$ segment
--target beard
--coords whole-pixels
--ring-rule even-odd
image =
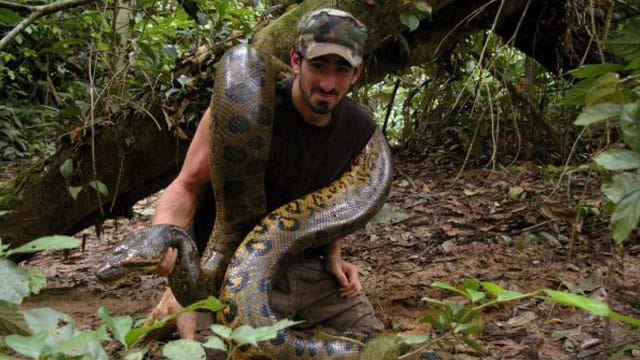
[[[311,97],[314,93],[323,94],[327,94],[335,96],[340,96],[337,90],[333,90],[326,92],[321,89],[316,87],[309,89],[303,85],[306,82],[302,79],[300,79],[299,84],[300,91],[302,95],[303,100],[314,113],[319,114],[328,114],[332,112],[339,102],[333,103],[325,101],[318,101],[314,102]]]
[[[314,112],[320,114],[326,114],[330,113],[334,109],[333,108],[329,103],[324,101],[320,101],[315,103],[313,103],[309,100],[307,102],[312,110]]]

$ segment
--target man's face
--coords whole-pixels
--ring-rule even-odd
[[[293,67],[299,78],[298,82],[302,99],[313,113],[320,114],[327,114],[331,113],[344,97],[349,89],[357,80],[362,69],[362,65],[355,68],[340,56],[334,54],[331,54],[310,59],[298,58]]]

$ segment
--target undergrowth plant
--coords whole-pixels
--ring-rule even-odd
[[[77,326],[70,315],[48,308],[36,308],[23,311],[20,306],[24,298],[37,293],[45,286],[46,278],[40,271],[16,265],[9,257],[16,254],[51,250],[76,248],[80,243],[76,238],[64,236],[50,236],[35,240],[15,249],[11,249],[0,242],[0,278],[5,279],[0,285],[0,359],[109,359],[110,355],[105,351],[103,344],[117,341],[122,348],[115,355],[124,359],[143,359],[150,349],[141,342],[146,334],[161,327],[186,312],[197,310],[218,311],[225,307],[218,299],[211,297],[192,304],[173,314],[153,323],[143,318],[136,322],[131,316],[113,316],[102,306],[97,313],[102,322],[96,329],[84,329]],[[546,289],[540,289],[527,293],[504,289],[495,283],[468,279],[459,287],[436,281],[431,286],[449,291],[457,296],[456,301],[447,301],[426,297],[422,299],[430,308],[421,316],[420,321],[431,325],[432,330],[425,334],[398,333],[393,335],[375,336],[368,344],[356,343],[362,347],[361,358],[365,360],[404,359],[414,354],[436,348],[449,348],[458,341],[465,344],[478,353],[483,355],[485,351],[475,336],[483,332],[482,311],[487,308],[530,298],[567,305],[598,315],[640,327],[640,320],[611,310],[606,303],[573,293]],[[242,346],[259,346],[260,342],[276,338],[279,331],[299,323],[284,319],[271,326],[255,328],[245,325],[232,329],[223,325],[215,324],[211,326],[213,334],[202,342],[190,340],[173,340],[162,346],[162,355],[169,359],[206,359],[206,349],[214,349],[226,354],[228,359]]]
[[[610,63],[587,65],[571,72],[579,80],[569,91],[564,99],[564,104],[583,106],[582,111],[575,122],[576,125],[594,127],[606,124],[608,128],[618,129],[622,136],[622,144],[614,144],[608,149],[594,156],[594,161],[603,168],[612,172],[611,178],[603,184],[601,190],[611,203],[611,226],[615,243],[619,245],[630,236],[640,220],[640,18],[636,17],[615,37],[604,42],[605,46],[618,57],[624,60],[624,64]]]
[[[192,304],[175,313],[153,322],[143,319],[135,322],[131,316],[112,316],[106,308],[101,307],[96,315],[103,321],[96,329],[84,329],[77,326],[70,315],[50,308],[36,308],[23,311],[20,306],[24,298],[37,293],[45,286],[46,279],[43,273],[36,269],[19,266],[8,258],[13,255],[50,250],[71,249],[79,246],[79,241],[73,237],[63,236],[50,236],[37,239],[14,249],[9,249],[9,245],[3,245],[0,238],[0,277],[3,281],[0,285],[0,359],[108,359],[112,358],[104,349],[103,344],[116,341],[120,344],[122,349],[116,354],[119,358],[131,360],[142,359],[149,351],[149,346],[143,345],[141,341],[146,334],[163,326],[186,312],[200,310],[215,312],[225,307],[217,298],[211,297]],[[298,323],[284,319],[270,326],[256,328],[246,325],[233,329],[222,325],[214,324],[210,329],[214,332],[203,343],[191,340],[180,340],[170,341],[162,347],[162,355],[168,359],[206,359],[205,349],[215,349],[226,354],[228,359],[242,346],[257,346],[259,342],[276,338],[279,331]]]
[[[431,354],[433,349],[451,349],[457,344],[464,344],[479,355],[487,355],[486,351],[477,337],[483,332],[484,326],[481,316],[484,309],[528,299],[535,299],[569,306],[590,312],[595,315],[608,318],[630,324],[636,329],[640,329],[640,320],[614,311],[604,302],[573,293],[548,289],[539,289],[526,293],[505,289],[495,283],[466,278],[459,287],[441,282],[431,283],[432,287],[446,290],[455,295],[454,300],[442,300],[426,297],[422,298],[428,309],[421,316],[419,321],[431,325],[431,332],[424,334],[401,333],[377,337],[367,344],[362,353],[361,359],[369,360],[406,359],[419,354]]]

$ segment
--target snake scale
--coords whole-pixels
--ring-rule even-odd
[[[271,310],[268,295],[271,288],[271,280],[278,274],[280,259],[298,254],[311,247],[323,246],[363,226],[382,206],[390,188],[392,173],[390,150],[380,130],[376,130],[365,147],[343,174],[326,187],[294,200],[267,214],[265,206],[264,175],[269,150],[275,100],[275,76],[270,55],[248,45],[239,45],[228,50],[218,63],[211,106],[213,113],[210,126],[211,174],[216,201],[216,218],[212,234],[198,266],[194,266],[192,245],[162,243],[163,247],[173,246],[186,250],[169,280],[179,301],[185,305],[211,294],[218,295],[227,306],[219,315],[219,321],[233,328],[245,324],[255,327],[272,325],[278,320]],[[358,347],[349,342],[320,339],[316,331],[299,331],[284,328],[273,340],[236,352],[236,359],[349,359],[358,357]],[[105,279],[124,275],[114,270],[118,261],[115,250],[105,261],[106,265],[97,273]],[[125,239],[120,247],[140,259],[142,250],[140,244],[150,240],[141,235],[135,240]],[[169,227],[178,242],[193,243],[186,232]],[[339,336],[366,336],[362,334],[338,333]],[[154,258],[162,258],[163,251]]]

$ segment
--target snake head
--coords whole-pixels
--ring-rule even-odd
[[[147,254],[142,254],[134,248],[128,247],[127,244],[120,244],[115,248],[113,252],[106,257],[104,263],[96,272],[96,276],[101,282],[118,284],[137,275],[142,275],[151,273],[161,260],[163,255],[162,253],[157,256],[150,256]]]
[[[161,259],[151,258],[130,257],[125,259],[110,262],[107,260],[96,272],[96,277],[102,282],[116,285],[120,284],[137,275],[143,275],[151,273],[158,264]]]
[[[139,232],[134,232],[123,239],[105,258],[102,265],[98,269],[95,274],[100,281],[111,284],[116,283],[121,283],[137,275],[150,274],[159,263],[164,255],[167,245],[161,244],[158,240],[155,232],[146,229]]]

